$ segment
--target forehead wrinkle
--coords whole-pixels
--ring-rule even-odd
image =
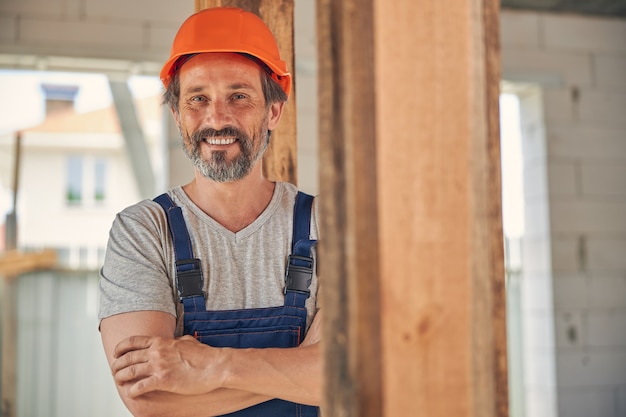
[[[201,92],[204,90],[204,87],[200,86],[190,86],[184,89],[184,93],[188,94],[192,93],[196,93]]]
[[[233,90],[250,89],[254,89],[254,88],[251,84],[244,82],[235,82],[230,85],[229,88]]]
[[[255,90],[255,87],[249,83],[245,82],[235,82],[229,85],[228,85],[227,89],[235,91],[236,90]],[[207,88],[206,86],[198,85],[192,85],[184,88],[183,94],[189,94],[200,93],[206,90]]]
[[[250,90],[255,90],[263,86],[256,84],[256,79],[261,84],[261,79],[260,75],[263,70],[258,63],[245,56],[234,53],[203,53],[195,55],[186,61],[179,71],[179,75],[181,84],[187,84],[190,86],[180,90],[187,92],[199,92],[212,87],[213,81],[226,83],[225,88],[229,90],[245,89]],[[219,67],[226,64],[226,69]]]

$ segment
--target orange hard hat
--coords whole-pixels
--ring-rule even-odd
[[[170,57],[161,70],[160,77],[165,87],[169,85],[172,76],[177,69],[175,67],[178,59],[183,55],[211,52],[228,52],[245,53],[256,57],[268,66],[273,72],[272,76],[279,84],[288,96],[291,88],[291,75],[287,70],[286,63],[280,59],[277,43],[272,33],[262,20],[253,13],[232,7],[219,7],[206,9],[191,15],[181,26],[173,42]]]

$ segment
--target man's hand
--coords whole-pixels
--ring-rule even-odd
[[[129,397],[134,398],[152,391],[165,391],[178,394],[190,395],[207,393],[221,387],[223,382],[223,375],[218,371],[219,365],[223,363],[225,350],[204,345],[191,336],[184,336],[177,339],[143,336],[132,336],[121,341],[115,348],[111,367],[114,378],[120,389],[126,390]]]

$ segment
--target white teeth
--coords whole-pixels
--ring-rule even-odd
[[[211,138],[207,139],[207,142],[212,145],[227,145],[231,144],[235,142],[235,138],[223,139],[225,138]]]

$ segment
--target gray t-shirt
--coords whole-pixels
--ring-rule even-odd
[[[177,187],[167,192],[175,204],[180,206],[191,238],[194,256],[202,261],[207,310],[220,310],[267,307],[284,305],[283,287],[287,258],[291,251],[291,242],[293,223],[293,210],[297,189],[293,184],[277,182],[270,204],[253,223],[237,233],[229,231],[201,210],[190,200],[181,187]],[[182,331],[182,309],[173,279],[175,275],[174,252],[165,213],[157,203],[151,200],[145,200],[125,209],[116,216],[111,229],[104,264],[100,272],[99,319],[126,312],[153,310],[166,312],[177,317],[177,337]],[[310,287],[311,293],[306,305],[308,311],[307,322],[308,326],[317,310],[317,277],[315,273]],[[318,239],[317,217],[314,208],[311,221],[311,239]]]

